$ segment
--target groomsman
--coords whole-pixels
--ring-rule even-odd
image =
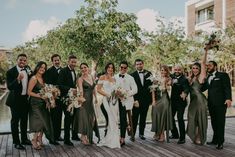
[[[211,118],[211,123],[213,131],[213,137],[211,142],[207,142],[208,145],[217,145],[216,149],[223,149],[225,125],[225,118],[227,107],[231,107],[232,103],[232,99],[231,88],[230,79],[227,73],[217,71],[217,63],[214,61],[209,61],[208,68],[208,70],[209,74],[207,79],[208,81],[208,87],[207,85],[208,91],[208,105],[209,111]]]
[[[119,87],[125,90],[126,92],[126,96],[124,97],[119,98],[119,106],[120,124],[120,132],[121,138],[120,140],[121,146],[125,145],[125,137],[127,125],[127,118],[126,116],[128,111],[132,110],[134,102],[134,100],[133,95],[137,93],[137,86],[134,79],[131,75],[127,74],[128,68],[128,64],[126,61],[122,61],[120,64],[119,68],[119,72],[116,76],[115,74],[115,79],[118,87]],[[132,120],[130,115],[129,118],[129,120],[131,124]],[[116,94],[120,94],[122,93],[118,93]]]
[[[187,102],[186,97],[188,95],[189,91],[189,84],[187,79],[183,74],[182,67],[178,65],[174,67],[174,73],[175,74],[171,75],[173,82],[171,94],[171,103],[172,111],[173,125],[172,136],[169,137],[172,139],[177,139],[179,138],[178,144],[182,144],[185,143],[185,128],[184,117],[185,107],[187,106]],[[175,116],[177,112],[177,116],[179,128],[179,134],[178,131],[175,121]],[[180,132],[180,137],[179,135]]]
[[[56,107],[52,109],[51,110],[50,112],[53,126],[55,139],[57,141],[61,141],[64,140],[60,137],[61,133],[61,129],[62,113],[62,104],[61,100],[57,99],[56,100]],[[47,84],[58,85],[58,81],[59,73],[61,69],[61,65],[60,64],[61,60],[61,56],[57,54],[53,54],[51,57],[51,59],[53,66],[48,69],[45,74],[45,81]]]
[[[77,62],[77,57],[73,55],[71,55],[70,57],[69,55],[68,65],[60,70],[58,78],[58,84],[61,91],[61,97],[66,97],[68,94],[68,92],[71,88],[74,89],[74,95],[76,95],[76,76],[75,69]],[[73,122],[73,115],[71,115],[71,113],[67,111],[67,105],[63,103],[62,108],[63,110],[65,115],[64,122],[64,144],[71,146],[73,146],[73,144],[70,139],[70,129]],[[79,140],[77,134],[73,133],[72,135],[72,139],[75,140]],[[76,112],[76,110],[73,111]]]
[[[28,85],[29,75],[31,72],[31,70],[29,66],[27,66],[27,56],[24,54],[19,54],[17,57],[17,65],[7,71],[6,75],[7,83],[7,88],[9,89],[9,93],[8,97],[6,101],[6,105],[10,107],[12,117],[11,120],[11,129],[13,140],[14,147],[17,149],[24,149],[26,148],[22,145],[31,145],[30,141],[27,137],[27,125],[29,108],[29,104],[27,100],[28,96],[27,93],[27,89]],[[19,122],[20,124],[21,137],[21,141],[20,143],[19,134]]]
[[[144,133],[145,128],[146,124],[146,119],[149,107],[149,104],[150,106],[152,100],[149,86],[152,85],[151,80],[147,79],[151,74],[152,73],[144,69],[144,64],[143,60],[139,59],[136,59],[135,62],[136,71],[135,72],[131,74],[134,78],[135,81],[137,85],[138,90],[137,94],[134,95],[135,104],[133,107],[132,111],[133,115],[132,114],[133,125],[133,129],[134,135],[135,135],[139,117],[140,117],[139,126],[139,137],[143,140],[145,140]],[[134,138],[131,138],[132,141],[134,141]]]

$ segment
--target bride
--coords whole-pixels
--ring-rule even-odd
[[[105,74],[101,76],[100,77],[99,82],[98,80],[97,91],[98,93],[104,96],[103,100],[103,104],[106,111],[108,115],[108,119],[107,134],[101,141],[98,145],[99,146],[106,146],[112,148],[120,148],[119,134],[118,121],[119,110],[118,105],[118,99],[112,96],[112,92],[115,90],[115,86],[116,82],[113,76],[115,71],[115,68],[113,63],[108,63],[105,67]]]

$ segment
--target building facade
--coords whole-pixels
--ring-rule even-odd
[[[202,31],[206,31],[210,33],[217,30],[218,29],[225,29],[231,22],[235,22],[235,0],[190,0],[185,3],[186,32],[187,36],[192,36]]]

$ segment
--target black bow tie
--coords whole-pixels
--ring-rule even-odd
[[[208,77],[213,76],[213,75],[214,74],[210,73],[209,72]]]
[[[26,68],[22,68],[21,71],[26,71]]]
[[[140,74],[141,72],[143,74],[145,72],[142,71],[137,72]]]
[[[119,78],[120,77],[124,78],[126,76],[122,74],[119,74]]]

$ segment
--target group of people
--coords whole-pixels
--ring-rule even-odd
[[[211,45],[206,45],[204,54],[200,64],[195,62],[192,66],[191,71],[187,77],[183,73],[182,67],[178,65],[173,68],[174,73],[170,74],[168,66],[162,66],[161,71],[161,79],[157,79],[159,80],[153,84],[158,84],[152,91],[152,131],[155,132],[154,139],[161,142],[165,141],[165,137],[172,139],[179,139],[177,143],[181,144],[185,143],[185,136],[187,134],[194,144],[203,145],[207,141],[208,113],[208,108],[210,114],[213,133],[213,137],[211,142],[207,142],[208,145],[215,145],[218,150],[223,149],[226,111],[232,104],[231,86],[229,77],[227,73],[217,71],[217,63],[214,61],[210,61],[206,67],[208,49],[209,50]],[[189,95],[190,99],[187,118],[188,122],[185,130],[184,114],[187,104],[187,97]],[[179,132],[176,126],[175,118],[176,112],[179,128]],[[207,99],[203,92],[207,90],[208,96]],[[171,130],[171,136],[168,136],[168,131]],[[166,130],[167,136],[163,135]]]
[[[179,66],[174,66],[174,74],[171,75],[168,66],[162,66],[160,79],[156,81],[149,79],[153,74],[149,71],[144,69],[144,62],[140,59],[135,60],[136,71],[128,75],[128,62],[124,61],[120,62],[118,71],[115,75],[115,67],[113,63],[109,63],[105,66],[103,74],[99,76],[98,81],[91,75],[89,67],[87,63],[80,63],[81,76],[78,77],[75,71],[77,63],[77,57],[73,55],[69,56],[67,66],[61,69],[61,57],[57,54],[52,55],[51,59],[53,66],[47,69],[47,64],[41,60],[32,72],[30,68],[27,64],[27,56],[24,54],[19,54],[17,58],[17,65],[7,71],[7,86],[10,91],[6,103],[10,108],[12,117],[11,120],[11,128],[14,146],[18,149],[25,149],[24,145],[31,145],[35,149],[41,149],[43,146],[42,138],[44,133],[50,144],[59,145],[58,141],[64,141],[65,145],[74,146],[71,140],[80,140],[85,145],[93,144],[93,131],[98,139],[97,145],[113,148],[119,148],[125,145],[126,129],[131,136],[130,140],[134,142],[138,123],[139,123],[139,138],[145,140],[144,134],[146,123],[146,119],[149,107],[152,103],[152,131],[155,132],[154,139],[161,142],[165,141],[165,137],[175,139],[179,139],[178,144],[184,144],[186,132],[193,142],[201,145],[205,143],[207,138],[207,108],[208,106],[211,119],[212,128],[214,132],[212,141],[206,144],[217,145],[217,149],[222,149],[224,140],[225,116],[227,107],[231,106],[231,87],[229,78],[226,73],[218,72],[216,62],[210,61],[206,69],[206,60],[208,48],[207,46],[201,64],[195,63],[192,67],[192,74],[187,78],[183,74],[183,69]],[[60,89],[61,95],[56,101],[56,107],[48,110],[46,106],[47,100],[39,93],[46,84],[56,85]],[[97,104],[97,93],[103,96],[102,103],[100,107],[106,119],[106,126],[104,139],[100,136],[94,104]],[[72,113],[67,108],[66,102],[64,100],[72,89],[73,95],[79,95],[78,103],[82,104],[80,108],[75,108]],[[187,96],[190,95],[190,102],[188,110],[188,125],[185,130],[184,116],[184,112],[187,105]],[[27,123],[29,116],[29,131],[34,133],[31,142],[28,138],[27,133]],[[62,113],[64,113],[64,138],[61,137],[61,131]],[[175,118],[176,112],[179,126],[179,133],[176,126],[174,116]],[[208,89],[208,98],[206,98],[202,92]],[[21,140],[19,137],[19,123],[20,124]],[[169,137],[168,132],[170,129],[173,134]],[[165,136],[165,131],[167,131],[167,136]],[[78,134],[81,134],[80,139]],[[209,74],[207,77],[207,70]]]

